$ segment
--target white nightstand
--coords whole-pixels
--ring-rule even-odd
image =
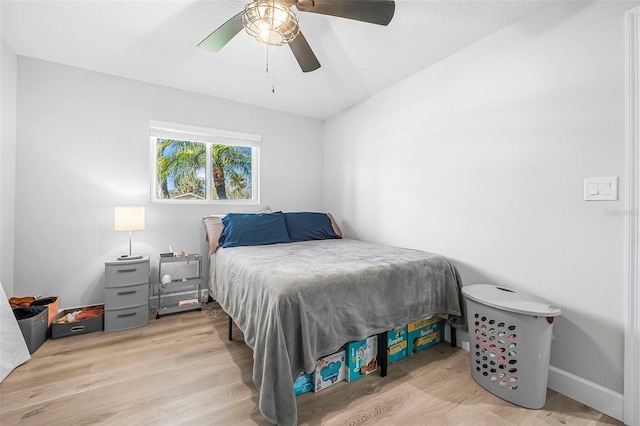
[[[104,332],[123,330],[148,325],[149,281],[150,268],[149,263],[149,256],[145,255],[141,259],[129,260],[123,260],[111,259],[105,262],[105,307]]]

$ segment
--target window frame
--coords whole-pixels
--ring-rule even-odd
[[[260,205],[260,148],[261,136],[245,133],[165,122],[149,120],[150,153],[149,157],[150,165],[150,199],[151,203],[172,204],[219,205]],[[157,181],[157,139],[170,139],[206,143],[205,182],[205,199],[201,200],[193,199],[172,199],[158,198],[156,193]],[[211,147],[216,144],[247,147],[251,148],[251,183],[252,199],[233,199],[221,200],[212,198],[212,180]]]

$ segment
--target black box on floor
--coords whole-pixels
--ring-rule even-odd
[[[56,318],[52,325],[51,336],[52,339],[100,331],[103,331],[104,327],[104,311],[97,317],[69,323],[57,323],[57,320],[62,317],[80,309],[69,309],[67,310],[63,310]],[[105,305],[97,305],[90,308],[102,307]]]
[[[41,312],[33,317],[17,320],[17,321],[27,345],[30,354],[32,354],[43,344],[47,337],[48,325],[48,308],[46,308]]]

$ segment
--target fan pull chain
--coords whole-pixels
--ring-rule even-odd
[[[273,54],[272,61],[272,93],[275,94],[275,46],[272,46],[272,56]]]
[[[269,50],[269,45],[267,45],[266,69],[266,73],[269,74],[270,69],[269,68],[270,56],[271,58],[271,63],[272,83],[272,93],[276,94],[275,93],[275,46],[271,46],[271,50]]]

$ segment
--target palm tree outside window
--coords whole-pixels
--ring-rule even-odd
[[[208,135],[193,135],[188,132],[180,134],[173,130],[152,128],[153,178],[153,200],[164,202],[185,202],[196,203],[200,202],[242,204],[258,204],[257,177],[257,170],[259,149],[254,142],[228,138]]]

